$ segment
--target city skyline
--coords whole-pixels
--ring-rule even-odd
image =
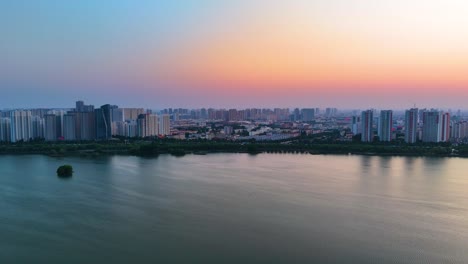
[[[293,108],[273,108],[224,109],[204,108],[199,109],[171,108],[157,111],[141,108],[129,108],[108,104],[96,107],[77,100],[74,108],[56,109],[51,108],[29,109],[16,109],[0,111],[0,142],[11,142],[36,140],[55,141],[105,141],[112,140],[114,136],[122,138],[144,138],[167,137],[174,139],[208,139],[248,140],[253,139],[261,141],[268,140],[272,141],[288,139],[310,134],[334,131],[341,135],[338,141],[353,141],[358,136],[362,142],[390,142],[398,140],[413,144],[419,139],[423,142],[465,142],[468,138],[466,113],[458,110],[456,114],[432,108],[428,109],[411,108],[394,115],[394,110],[384,109],[366,109],[359,114],[359,110],[343,111],[336,108]],[[219,134],[219,127],[223,127],[224,133]],[[230,125],[236,125],[236,129]]]
[[[2,2],[0,10],[0,32],[2,39],[0,68],[1,108],[40,107],[47,105],[65,107],[67,102],[79,97],[94,104],[104,101],[154,108],[165,108],[178,105],[194,108],[203,106],[220,107],[305,107],[313,105],[317,107],[366,108],[378,106],[383,108],[406,109],[415,104],[419,107],[464,108],[468,89],[468,55],[467,2],[462,0],[426,1],[317,0],[269,1],[254,0],[228,1],[194,0],[182,1],[146,1],[139,3],[122,0],[112,2],[80,1],[72,3],[47,0],[43,1],[14,1]]]

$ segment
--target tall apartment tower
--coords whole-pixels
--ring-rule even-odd
[[[32,119],[32,137],[35,139],[43,139],[44,137],[44,119],[39,116],[34,116],[33,114]]]
[[[439,127],[438,138],[439,142],[448,142],[450,139],[450,113],[446,112],[447,113],[441,113],[440,116],[440,123]]]
[[[56,141],[58,137],[57,132],[57,116],[54,114],[46,114],[44,117],[44,137],[46,141]]]
[[[92,105],[85,105],[83,101],[76,101],[75,113],[76,112],[93,112],[94,110],[94,106]]]
[[[108,104],[106,104],[95,110],[96,132],[96,136],[98,140],[107,140],[111,139],[112,135],[112,109],[115,108]]]
[[[145,112],[143,108],[121,108],[123,112],[123,117],[124,121],[131,120],[137,120],[139,115],[144,113]]]
[[[26,111],[19,110],[10,112],[10,131],[11,129],[10,140],[11,142],[24,141],[28,141],[33,138],[32,131],[32,116],[31,111]]]
[[[315,117],[315,109],[313,108],[305,108],[301,110],[302,114],[302,120],[306,122],[309,122],[314,121]]]
[[[80,129],[79,136],[80,136],[79,140],[95,140],[96,138],[96,115],[95,111],[91,111],[93,112],[85,112],[81,113],[76,117],[80,119],[79,124],[80,124],[79,131]]]
[[[63,134],[64,140],[68,141],[72,141],[77,140],[76,135],[76,118],[77,118],[76,114],[70,113],[63,115]]]
[[[84,102],[82,101],[76,101],[76,105],[75,110],[77,112],[84,112]]]
[[[143,138],[148,137],[157,136],[158,132],[158,117],[157,115],[149,114],[140,114],[137,120],[137,129],[138,133],[137,134],[138,136]]]
[[[0,142],[10,142],[11,140],[11,123],[10,118],[8,118],[0,117]]]
[[[170,116],[168,115],[161,115],[159,118],[159,130],[158,134],[161,135],[170,135]]]
[[[453,128],[451,129],[452,135],[452,137],[458,140],[464,139],[468,138],[468,121],[458,121],[460,122],[456,122],[453,124]]]
[[[378,135],[380,139],[380,141],[390,142],[392,139],[393,118],[393,111],[391,110],[381,110],[379,120]]]
[[[432,110],[423,112],[422,119],[423,119],[422,140],[424,142],[445,142],[449,141],[450,137],[450,115],[451,114]]]
[[[405,115],[405,142],[408,143],[416,143],[417,139],[417,135],[418,115],[418,110],[417,108],[413,108],[409,110],[406,110]]]
[[[365,110],[367,111],[362,111],[361,116],[361,141],[364,142],[372,142],[373,140],[373,111],[371,110]]]
[[[351,129],[353,134],[356,135],[361,133],[361,117],[359,116],[353,116],[352,119]]]

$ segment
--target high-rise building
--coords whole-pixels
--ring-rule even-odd
[[[32,118],[31,111],[16,110],[10,112],[10,127],[11,131],[10,138],[11,142],[28,141],[32,139]]]
[[[112,109],[112,121],[115,122],[121,122],[125,121],[124,109],[122,108],[116,108]]]
[[[144,109],[142,108],[121,108],[123,112],[124,117],[124,121],[131,120],[137,120],[139,115],[144,113]]]
[[[96,130],[96,138],[99,140],[107,140],[111,139],[112,135],[112,109],[116,107],[114,107],[108,104],[106,104],[95,110]]]
[[[11,126],[10,128],[11,123],[10,118],[1,117],[0,120],[0,142],[10,142],[11,140]]]
[[[337,112],[338,112],[337,108],[326,108],[326,117],[332,117],[336,116]]]
[[[373,111],[371,110],[365,110],[367,111],[362,111],[361,116],[361,141],[364,142],[372,142],[373,140]]]
[[[95,140],[96,138],[96,119],[95,117],[96,115],[94,111],[92,112],[84,112],[79,114],[81,115],[77,116],[77,117],[81,119],[80,124],[80,137],[79,139],[84,141]]]
[[[120,121],[116,122],[113,122],[112,129],[113,130],[112,134],[116,136],[128,137],[128,121]]]
[[[58,139],[57,132],[57,116],[54,114],[46,114],[44,117],[44,137],[46,141],[55,141]]]
[[[71,113],[70,113],[63,115],[63,134],[64,140],[69,141],[75,141],[76,139],[76,115]]]
[[[351,130],[354,135],[360,134],[361,132],[361,117],[359,116],[354,116],[352,117]]]
[[[313,108],[305,108],[301,110],[302,114],[302,120],[305,122],[309,122],[314,121],[315,117],[315,109]]]
[[[289,119],[289,115],[290,113],[288,108],[275,108],[274,111],[274,115],[276,116],[276,120],[280,121],[284,121]],[[242,120],[241,118],[240,120]]]
[[[66,113],[65,111],[61,110],[52,110],[47,113],[48,114],[52,114],[56,116],[56,139],[63,139],[63,117]]]
[[[452,134],[453,138],[458,139],[456,140],[467,139],[468,137],[468,121],[460,121],[453,123],[453,125]]]
[[[133,138],[138,136],[138,131],[137,122],[134,120],[132,120],[127,122],[128,133],[127,137]]]
[[[212,108],[209,108],[208,111],[208,119],[211,120],[215,120],[216,118],[216,110]],[[175,118],[176,116],[174,113],[174,120],[178,120]]]
[[[94,112],[94,106],[92,105],[85,105],[83,101],[77,101],[76,103],[75,112]]]
[[[423,142],[445,142],[449,141],[450,137],[450,114],[434,110],[430,110],[432,111],[427,111],[423,112],[422,118],[423,120],[422,139]]]
[[[425,142],[439,142],[438,137],[439,128],[440,116],[440,112],[438,111],[424,111],[422,114],[422,120],[423,124],[422,131],[422,141]]]
[[[35,139],[43,139],[44,137],[44,128],[45,130],[44,123],[44,119],[39,116],[32,116],[32,137]]]
[[[405,115],[405,142],[408,143],[416,143],[417,139],[417,135],[418,115],[418,110],[417,108],[413,108],[409,110],[406,110]]]
[[[76,101],[76,105],[75,110],[77,112],[83,112],[84,108],[84,102],[82,101]]]
[[[159,135],[169,135],[171,134],[170,129],[170,116],[168,115],[161,115],[159,118]]]
[[[450,139],[450,113],[446,112],[447,113],[441,113],[441,120],[439,128],[438,137],[439,142],[448,142]]]
[[[391,110],[383,110],[380,112],[379,125],[378,130],[378,134],[380,141],[384,141],[388,142],[392,140],[393,117],[393,111]]]
[[[298,121],[302,120],[301,118],[301,114],[299,108],[295,108],[293,112],[293,121]]]
[[[236,109],[230,109],[228,113],[228,121],[238,121],[238,113]]]
[[[142,138],[156,136],[158,135],[158,117],[157,115],[149,114],[140,114],[137,120],[137,133],[139,137],[144,137]]]

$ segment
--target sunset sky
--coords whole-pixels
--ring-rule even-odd
[[[70,107],[78,98],[97,105],[106,103],[154,108],[175,107],[276,107],[405,108],[415,105],[422,107],[468,108],[468,0],[233,0],[65,1],[5,0],[0,2],[0,109],[12,107]]]

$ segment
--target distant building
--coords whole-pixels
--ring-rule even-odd
[[[64,140],[69,141],[75,141],[76,139],[76,115],[74,114],[65,114],[63,117],[63,134]]]
[[[236,109],[230,109],[228,113],[228,121],[238,121],[238,113]]]
[[[301,121],[302,119],[301,114],[299,108],[295,108],[293,112],[293,121]]]
[[[390,142],[392,139],[393,118],[393,111],[391,110],[383,110],[380,112],[379,125],[378,130],[378,134],[380,141]]]
[[[326,117],[332,117],[336,116],[337,112],[338,112],[337,108],[326,108],[326,112],[325,113]]]
[[[44,117],[44,137],[46,141],[55,141],[58,139],[57,134],[57,116],[54,114],[46,114]]]
[[[361,132],[361,117],[359,116],[354,116],[352,117],[351,126],[351,130],[354,135],[360,134]]]
[[[408,143],[416,143],[417,141],[417,136],[418,116],[418,110],[417,108],[413,108],[409,110],[406,110],[405,115],[405,142]]]
[[[170,116],[168,115],[162,115],[159,117],[159,121],[158,134],[161,135],[170,135],[171,133],[170,120]]]
[[[453,124],[452,133],[453,138],[458,139],[456,140],[467,139],[468,137],[468,122],[466,121],[459,121],[461,122],[456,122]]]
[[[0,142],[10,142],[11,140],[11,126],[10,128],[11,123],[10,118],[2,118],[4,117],[0,118]]]
[[[200,111],[200,118],[203,119],[207,119],[208,117],[207,110],[204,108],[203,107]],[[172,109],[170,109],[169,114],[172,114]]]
[[[366,110],[361,113],[361,141],[364,142],[372,142],[373,140],[373,111],[371,110]]]
[[[111,139],[112,135],[112,111],[113,107],[111,105],[107,104],[102,106],[98,109],[95,109],[96,131],[96,138],[99,140],[107,140]]]
[[[134,120],[136,121],[137,120],[139,115],[142,114],[146,113],[145,112],[143,108],[118,108],[123,110],[123,121]]]
[[[75,112],[94,112],[94,106],[92,105],[85,105],[83,101],[77,101],[76,103]]]
[[[441,121],[439,129],[439,142],[448,142],[450,139],[450,113],[446,112],[448,113],[441,113]]]
[[[423,119],[422,140],[424,142],[445,142],[449,141],[450,137],[450,113],[445,113],[438,111],[432,110],[423,112],[422,119]]]
[[[132,121],[128,121],[126,125],[128,130],[127,130],[128,132],[127,137],[134,138],[132,137],[137,137],[138,135],[137,122],[134,120],[130,120]]]
[[[224,126],[224,134],[227,135],[232,135],[234,131],[232,126]]]
[[[156,136],[158,135],[158,117],[157,115],[149,114],[140,114],[137,120],[137,135],[142,138]]]
[[[79,131],[80,129],[79,136],[79,140],[89,141],[91,140],[95,140],[96,138],[96,116],[95,111],[91,112],[85,112],[81,113],[76,117],[80,119],[79,124],[80,124]]]
[[[44,119],[39,116],[32,116],[32,135],[33,139],[44,139],[44,131],[45,127],[44,126]]]
[[[11,111],[10,114],[10,141],[13,142],[24,141],[28,141],[33,138],[32,133],[32,118],[31,111],[16,110],[18,111]]]
[[[124,109],[122,108],[116,108],[112,109],[112,121],[115,122],[121,122],[125,121]]]
[[[301,110],[302,114],[302,121],[307,122],[311,122],[315,120],[315,109],[313,108],[306,108]]]

